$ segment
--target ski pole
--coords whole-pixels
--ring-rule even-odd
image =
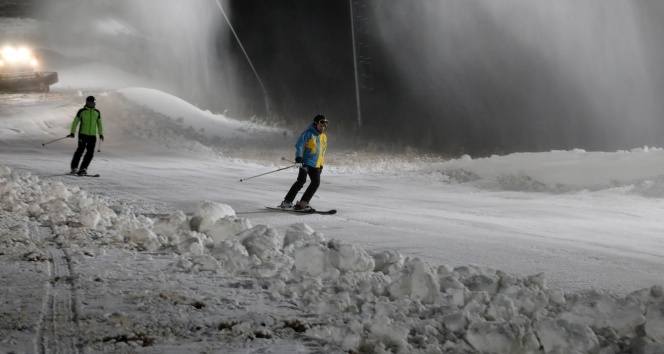
[[[64,139],[68,138],[70,136],[64,136],[66,137],[56,139],[45,143],[42,143],[42,146],[44,146],[51,143]]]
[[[254,178],[269,174],[288,169],[296,166],[294,165],[290,166],[289,166],[272,171],[261,174],[254,176],[249,177],[244,179],[240,179],[240,182],[243,182],[242,181]]]

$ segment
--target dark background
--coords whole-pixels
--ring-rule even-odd
[[[0,16],[5,17],[26,17],[34,15],[35,3],[44,0],[0,0]]]
[[[169,58],[168,43],[161,41],[154,50],[154,40],[105,38],[84,40],[109,50],[103,59],[134,63],[136,72],[154,71],[156,75],[171,74],[176,88],[165,90],[207,109],[239,118],[258,117],[300,130],[317,114],[325,114],[331,122],[329,133],[337,142],[387,151],[418,151],[452,157],[467,153],[474,157],[521,152],[579,149],[610,151],[664,145],[664,38],[664,1],[646,0],[635,3],[608,3],[596,0],[562,2],[579,23],[555,20],[544,29],[528,22],[530,13],[519,14],[520,5],[503,12],[490,9],[485,1],[463,0],[425,0],[414,2],[395,0],[353,0],[356,19],[351,18],[350,1],[278,0],[227,0],[222,2],[237,35],[254,67],[255,73],[213,0],[197,0],[197,6],[220,21],[208,30],[216,34],[216,45],[199,54],[215,59],[190,65],[201,70],[178,73],[158,65],[159,58]],[[59,0],[68,14],[82,8],[95,10],[81,18],[118,16],[140,28],[142,14],[133,14],[118,1],[98,0]],[[546,48],[553,48],[548,35],[570,25],[584,41],[568,59],[572,66],[564,68],[552,59],[561,54]],[[0,0],[0,16],[37,16],[48,0]],[[361,125],[357,109],[352,23],[355,27],[356,48],[360,74]],[[528,5],[532,11],[549,11],[548,2]],[[512,23],[525,23],[519,35],[506,29]],[[158,17],[163,2],[155,1],[151,16]],[[522,34],[530,32],[536,41],[524,43]],[[625,5],[630,12],[623,17],[614,13]],[[588,67],[587,79],[577,77],[582,67]],[[619,26],[635,18],[635,28]],[[194,55],[182,59],[195,61],[201,58]],[[519,5],[511,0],[499,6]],[[623,36],[619,30],[637,33]],[[632,41],[642,43],[642,47],[631,46]],[[145,63],[153,64],[153,68],[140,67]],[[198,44],[192,38],[192,49]],[[573,37],[559,40],[576,41]]]
[[[342,134],[343,140],[360,142],[378,149],[402,151],[406,148],[418,148],[424,151],[450,155],[465,152],[461,145],[467,137],[460,137],[461,130],[447,130],[443,127],[442,112],[436,112],[438,105],[449,103],[446,97],[431,103],[403,84],[385,50],[375,38],[376,30],[371,22],[370,3],[361,0],[353,9],[355,16],[366,19],[366,23],[352,22],[351,5],[348,1],[322,1],[290,0],[274,2],[255,0],[229,2],[232,24],[265,87],[269,101],[269,113],[288,120],[305,121],[320,113],[326,115],[334,125],[331,134]],[[268,114],[262,89],[234,37],[230,42],[234,55],[240,64],[243,96],[246,100],[243,115]],[[356,89],[353,44],[353,29],[356,36],[358,66],[362,60],[369,64],[367,69],[358,68],[359,75]],[[360,96],[360,112],[357,106],[357,90]],[[359,31],[362,25],[366,31]]]
[[[345,1],[273,1],[247,0],[230,2],[231,23],[264,85],[269,102],[269,113],[264,100],[265,94],[235,38],[231,38],[231,49],[238,64],[242,91],[246,101],[241,114],[272,114],[290,120],[306,122],[317,114],[324,114],[336,127],[336,134],[342,126],[349,132],[357,128],[357,112],[356,107],[352,36],[349,4]]]
[[[518,5],[507,18],[501,18],[480,1],[422,1],[415,3],[384,0],[364,0],[355,2],[364,7],[366,15],[364,44],[368,45],[371,74],[370,89],[361,89],[361,127],[356,107],[350,5],[348,1],[323,1],[289,0],[274,2],[244,0],[229,2],[234,26],[265,85],[271,104],[271,113],[289,119],[305,119],[319,113],[327,114],[335,126],[330,132],[385,149],[401,151],[410,147],[428,153],[456,156],[466,153],[476,156],[525,152],[578,149],[609,151],[664,145],[664,105],[660,98],[664,92],[664,23],[658,19],[664,16],[664,1],[644,1],[623,7],[591,0],[580,6],[571,1],[566,2],[572,21],[563,20],[546,29],[524,24],[523,31],[542,37],[534,46],[506,29],[504,21],[528,23],[528,13],[518,14]],[[578,32],[583,41],[567,60],[567,69],[553,59],[557,54],[547,50],[550,33],[557,33],[567,26]],[[252,102],[247,112],[265,112],[262,91],[247,65],[242,69],[244,97]],[[588,67],[587,80],[578,79],[578,68]],[[642,43],[641,52],[634,52],[630,40]],[[454,26],[454,11],[458,12],[464,24]],[[241,60],[242,56],[235,42],[231,41],[235,56]],[[550,11],[545,2],[534,10]],[[636,37],[623,36],[620,31],[637,33]],[[624,17],[613,12],[629,10]],[[577,41],[573,36],[559,41]]]

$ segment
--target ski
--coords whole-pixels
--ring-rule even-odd
[[[315,210],[314,212],[315,214],[328,215],[333,215],[337,213],[337,211],[336,209],[332,209],[330,210]]]
[[[328,215],[332,215],[337,213],[337,210],[334,209],[330,210],[319,210],[313,209],[305,210],[283,209],[279,207],[268,207],[266,206],[267,209],[276,211],[287,212],[295,213],[300,214],[313,214]]]
[[[88,175],[81,175],[68,173],[64,175],[66,175],[66,176],[83,177],[100,177],[100,174]]]

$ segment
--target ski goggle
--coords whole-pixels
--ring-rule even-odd
[[[325,126],[328,126],[329,122],[330,121],[324,120],[322,120],[317,123]]]

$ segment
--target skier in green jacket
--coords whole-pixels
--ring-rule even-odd
[[[96,100],[93,96],[86,97],[86,105],[77,112],[71,127],[71,134],[67,137],[74,138],[77,126],[80,124],[78,131],[78,146],[71,162],[71,174],[87,175],[87,169],[93,157],[96,141],[97,132],[101,141],[104,141],[102,120],[100,111],[95,108]],[[83,154],[85,150],[86,152],[79,169],[79,162]]]

